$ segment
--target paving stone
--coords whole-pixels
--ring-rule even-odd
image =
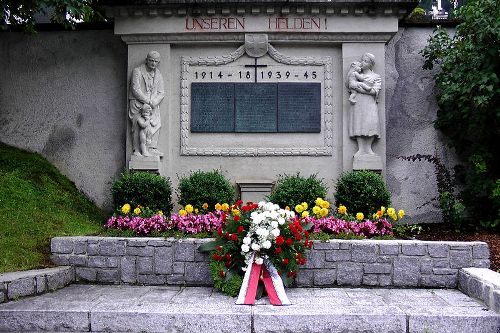
[[[138,278],[138,282],[139,284],[148,285],[162,285],[166,283],[166,279],[165,275],[158,275],[148,274],[144,275],[139,273]]]
[[[131,256],[152,257],[154,253],[154,247],[150,246],[139,247],[135,247],[127,246],[126,251],[126,255]]]
[[[427,287],[450,288],[456,288],[457,286],[457,279],[456,274],[454,275],[422,275],[421,278],[421,285]]]
[[[99,253],[103,256],[122,256],[126,254],[126,247],[125,249],[126,242],[124,241],[112,240],[104,240],[99,243]]]
[[[398,244],[380,244],[379,247],[379,253],[382,255],[398,255],[400,252],[400,245]]]
[[[206,263],[185,263],[185,278],[187,283],[191,283],[199,285],[205,285],[209,286],[213,285],[213,283],[209,267],[208,262]]]
[[[488,259],[474,259],[473,262],[473,267],[482,268],[489,268],[490,266],[490,260]]]
[[[175,244],[174,249],[174,260],[176,261],[193,262],[194,260],[194,244],[190,242],[179,242]]]
[[[392,280],[392,276],[388,275],[379,275],[378,280],[379,278],[379,286],[383,287],[392,286],[393,284]]]
[[[402,254],[410,256],[424,256],[427,252],[427,245],[420,243],[416,243],[414,244],[402,244],[401,247]]]
[[[357,262],[375,262],[376,260],[377,245],[373,244],[365,244],[353,243],[352,246],[352,261]]]
[[[195,249],[195,259],[194,257],[195,262],[208,262],[209,260],[209,253],[203,252],[198,251],[197,246]]]
[[[351,251],[345,250],[330,250],[332,251],[327,251],[325,254],[325,260],[330,262],[345,261],[350,261],[351,259]]]
[[[69,263],[72,265],[81,266],[86,266],[88,257],[85,255],[71,255],[69,259]]]
[[[416,286],[419,284],[420,274],[420,261],[418,257],[397,257],[394,262],[394,274],[393,281],[395,286]]]
[[[60,237],[56,237],[51,239],[51,253],[68,254],[73,253],[74,245],[74,241],[70,238]]]
[[[314,270],[314,286],[319,286],[317,287],[323,286],[332,285],[335,283],[336,279],[336,270],[330,269],[316,269],[318,270]]]
[[[170,275],[166,275],[166,278],[167,284],[178,285],[185,285],[185,277],[184,275],[176,274],[168,274]]]
[[[70,255],[58,254],[52,254],[51,256],[51,260],[54,264],[64,266],[70,265]]]
[[[87,309],[76,309],[72,311],[58,310],[52,309],[52,304],[46,303],[45,309],[27,310],[23,310],[15,309],[11,311],[2,311],[0,318],[0,332],[31,332],[46,331],[55,332],[66,331],[86,332],[90,331],[89,315]],[[7,305],[13,304],[12,302],[5,304]]]
[[[300,269],[298,273],[296,280],[297,286],[300,287],[312,287],[314,284],[314,271],[311,269],[307,270],[303,269]]]
[[[351,248],[351,243],[349,242],[340,242],[339,244],[339,248],[342,250],[350,250]]]
[[[126,243],[127,245],[127,247],[143,247],[147,246],[149,240],[151,239],[147,238],[129,238]]]
[[[307,254],[307,261],[305,266],[303,267],[308,268],[324,268],[325,258],[325,251],[316,251],[312,250],[314,251],[309,251]]]
[[[449,266],[449,261],[450,260],[446,259],[433,258],[432,260],[433,268],[448,268]]]
[[[33,277],[26,277],[28,278],[23,278],[12,281],[7,284],[7,293],[8,299],[15,299],[19,297],[31,295],[35,294],[35,282]]]
[[[492,310],[497,311],[495,312],[500,313],[500,290],[494,290],[492,296]]]
[[[429,258],[425,258],[421,260],[420,271],[423,274],[432,274],[433,263],[433,259]]]
[[[376,262],[379,263],[388,263],[392,264],[394,260],[395,256],[383,255],[379,255],[378,257],[377,255]]]
[[[154,255],[154,272],[157,274],[172,274],[173,258],[173,251],[172,247],[156,247]]]
[[[99,255],[99,244],[97,243],[89,243],[87,246],[87,254],[90,256],[95,256]]]
[[[458,273],[458,269],[444,268],[433,268],[433,273],[437,275],[457,275]]]
[[[47,291],[47,280],[46,276],[42,275],[43,276],[37,276],[35,279],[36,289],[36,293],[39,294],[43,293]]]
[[[97,272],[97,281],[101,282],[110,283],[119,283],[120,281],[120,271],[116,269],[98,269]]]
[[[490,252],[487,244],[479,244],[473,246],[473,259],[489,259],[490,257]]]
[[[437,257],[441,258],[448,257],[449,253],[449,246],[445,244],[433,243],[427,245],[428,251],[430,256],[433,257]]]
[[[137,270],[139,274],[149,274],[153,273],[153,259],[149,257],[138,257],[136,261]]]
[[[368,273],[368,274],[372,273],[383,274],[387,274],[392,272],[392,266],[391,264],[371,263],[366,263],[368,264],[364,264],[364,274]]]
[[[178,241],[172,238],[170,239],[161,239],[151,240],[146,243],[150,246],[157,247],[172,247],[173,245],[173,243],[177,243]]]
[[[172,268],[172,273],[175,274],[185,274],[185,262],[174,262]],[[197,264],[193,266],[201,266],[201,264]]]
[[[378,275],[376,274],[364,274],[363,277],[362,284],[368,286],[376,286],[379,284]]]
[[[356,286],[361,285],[363,276],[363,264],[357,263],[344,262],[338,264],[337,275],[337,283],[340,285],[349,285]]]
[[[121,281],[127,283],[135,283],[137,282],[137,278],[136,259],[135,257],[122,257],[121,260]]]
[[[95,268],[81,267],[76,267],[75,270],[76,280],[79,281],[87,281],[92,282],[97,280],[97,272]]]
[[[99,256],[93,256],[88,258],[88,266],[91,267],[96,267],[103,268],[108,266],[107,259],[108,259],[107,257]]]
[[[325,241],[314,241],[313,244],[313,249],[318,250],[331,250],[338,249],[340,248],[340,244],[335,242]]]
[[[473,262],[472,259],[472,250],[470,249],[468,250],[450,250],[449,256],[450,262],[450,268],[462,268],[471,267]]]

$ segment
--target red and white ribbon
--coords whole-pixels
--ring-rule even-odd
[[[271,305],[289,305],[291,304],[285,292],[283,283],[275,267],[269,259],[265,259],[262,265],[255,263],[255,253],[253,253],[249,261],[247,267],[236,303],[239,305],[254,305],[259,280],[262,272],[262,274],[264,285],[270,301]]]

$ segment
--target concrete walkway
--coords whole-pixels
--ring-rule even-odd
[[[294,305],[283,307],[273,307],[264,299],[259,300],[255,306],[234,306],[234,299],[223,295],[211,288],[200,287],[111,286],[74,284],[55,292],[11,302],[0,304],[0,332],[64,331],[81,332],[191,332],[215,333],[262,332],[270,333],[279,332],[384,332],[495,333],[500,332],[500,315],[489,310],[482,304],[456,290],[432,289],[378,289],[336,288],[320,289],[304,288],[288,289],[287,294]]]

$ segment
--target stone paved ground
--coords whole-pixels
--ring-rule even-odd
[[[257,332],[309,332],[429,332],[500,333],[500,315],[487,309],[484,305],[455,290],[435,289],[418,289],[304,288],[288,289],[287,294],[294,305],[283,307],[272,307],[266,299],[259,300],[255,306],[234,306],[234,299],[206,287],[111,286],[74,284],[55,292],[11,302],[0,305],[0,331],[18,331],[137,332]]]

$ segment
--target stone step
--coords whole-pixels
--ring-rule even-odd
[[[294,288],[286,291],[293,305],[273,308],[265,298],[257,301],[255,306],[239,306],[234,304],[235,299],[223,295],[217,291],[207,287],[111,286],[74,284],[55,292],[0,304],[0,332],[162,332],[198,332],[209,333],[232,332],[266,333],[283,332],[402,332],[437,332],[498,333],[500,329],[500,315],[457,290],[433,289]]]

